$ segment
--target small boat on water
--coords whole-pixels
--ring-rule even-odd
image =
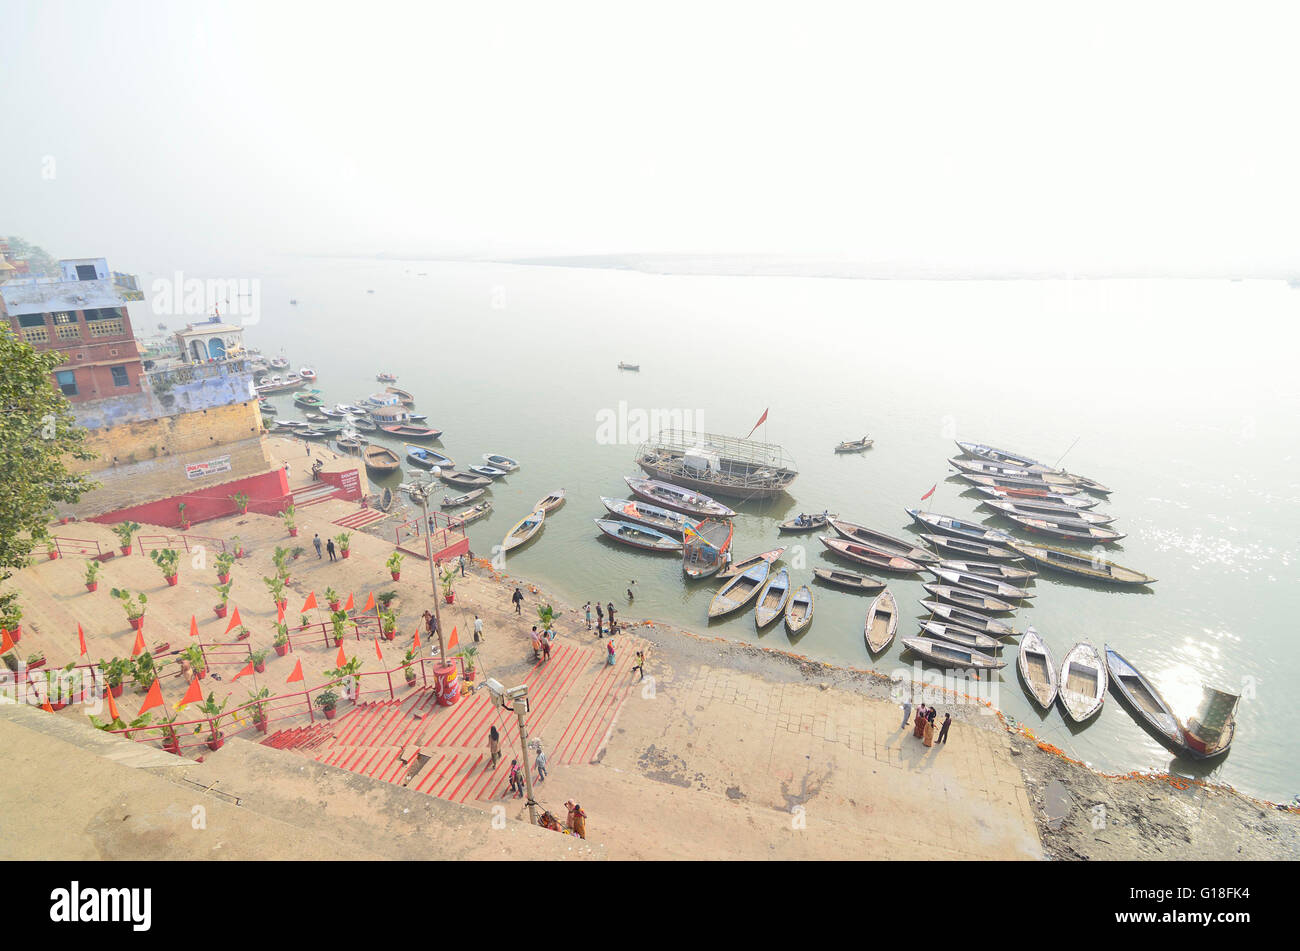
[[[752,556],[731,563],[717,572],[717,576],[721,579],[733,578],[747,571],[759,563],[771,564],[778,560],[786,550],[784,546]]]
[[[393,394],[398,397],[401,404],[409,408],[414,406],[415,401],[413,395],[409,392],[391,385],[385,388],[386,392]]]
[[[1020,632],[1011,627],[1003,621],[996,619],[981,611],[966,608],[936,600],[923,599],[919,602],[935,617],[999,638],[1020,636]]]
[[[475,490],[453,498],[444,496],[440,506],[444,509],[449,509],[467,505],[482,497],[485,493],[487,489],[475,489]]]
[[[1196,758],[1204,759],[1220,755],[1227,751],[1235,735],[1235,716],[1241,697],[1207,685],[1202,686],[1202,696],[1195,713],[1190,716],[1183,726],[1183,738],[1187,751]]]
[[[634,494],[658,505],[701,518],[731,518],[736,514],[734,510],[705,495],[664,482],[650,479],[631,477],[625,477],[625,481]]]
[[[437,467],[445,467],[453,470],[455,463],[451,457],[423,447],[408,444],[404,446],[407,458],[412,463],[423,468],[430,469]]]
[[[1180,750],[1186,749],[1182,728],[1172,710],[1157,690],[1143,675],[1115,650],[1108,645],[1103,645],[1110,686],[1141,719],[1146,725],[1162,739]]]
[[[1057,496],[1067,496],[1074,497],[1080,495],[1083,490],[1076,485],[1059,485],[1047,486],[1033,477],[1001,478],[964,472],[959,474],[963,480],[976,487],[997,489],[1008,492],[1015,490],[1017,494],[1049,498]]]
[[[1013,613],[1015,606],[1002,599],[973,590],[958,586],[925,582],[922,587],[932,595],[942,600],[973,611],[988,613]]]
[[[794,635],[800,634],[812,620],[814,609],[814,597],[811,588],[807,585],[802,585],[791,594],[786,605],[784,622],[789,634]]]
[[[261,395],[287,391],[297,389],[301,384],[301,379],[285,380],[277,376],[260,378],[254,388],[257,394]]]
[[[286,430],[294,430],[310,428],[311,424],[302,420],[277,420],[274,424],[277,429]]]
[[[345,421],[349,423],[352,421],[353,417],[349,414],[336,409],[326,408],[322,408],[318,411],[323,417],[341,422]]]
[[[904,557],[883,552],[873,547],[868,547],[846,539],[819,536],[819,540],[828,548],[839,555],[880,570],[904,573],[914,573],[921,571],[921,565]]]
[[[874,444],[872,439],[865,436],[857,440],[845,441],[838,444],[835,448],[835,453],[854,453],[863,451],[869,448]]]
[[[888,590],[884,590],[874,599],[867,612],[864,624],[864,639],[870,652],[878,654],[885,650],[894,638],[898,623],[898,611],[896,602],[892,594]]]
[[[335,437],[341,433],[341,429],[337,428],[308,428],[295,430],[295,435],[303,439],[309,439],[315,441],[324,440]]]
[[[341,435],[335,439],[335,444],[338,449],[349,454],[357,454],[368,444],[368,440],[356,434]]]
[[[755,603],[755,623],[760,630],[782,615],[785,609],[790,592],[790,580],[788,570],[784,567],[775,572],[770,572],[767,580],[760,591]]]
[[[937,567],[944,569],[980,575],[1010,582],[1027,581],[1036,577],[1038,573],[1032,570],[1014,567],[997,562],[987,562],[964,560],[943,560],[938,563]]]
[[[302,393],[294,397],[293,401],[294,405],[302,407],[315,409],[323,406],[324,404],[321,398],[313,393]]]
[[[1075,576],[1105,583],[1124,585],[1145,585],[1155,583],[1157,579],[1098,557],[1069,550],[1015,541],[1008,545],[1024,558],[1044,568]]]
[[[1071,472],[1064,473],[1074,481],[1075,485],[1088,492],[1100,495],[1107,495],[1111,494],[1112,490],[1094,479]]]
[[[314,381],[317,377],[316,371],[309,367],[303,367],[298,371],[299,375],[303,380],[310,381]]]
[[[511,458],[503,455],[491,453],[485,453],[482,457],[483,461],[507,472],[512,472],[517,470],[521,466],[518,462]]]
[[[1023,500],[981,500],[980,505],[993,509],[1002,514],[1060,521],[1064,524],[1079,522],[1090,525],[1106,525],[1114,522],[1117,518],[1109,515],[1068,506],[1059,506],[1052,503]]]
[[[449,523],[452,527],[461,528],[470,523],[486,516],[492,511],[492,503],[488,499],[450,517]]]
[[[886,583],[856,573],[834,569],[816,568],[813,573],[816,579],[828,584],[845,589],[865,593],[874,593],[884,589]]]
[[[376,379],[378,382],[391,383],[395,383],[397,379],[397,376],[393,374],[385,372],[381,372],[376,375]]]
[[[1020,644],[1017,660],[1017,668],[1024,683],[1034,701],[1044,710],[1050,709],[1057,696],[1058,688],[1057,668],[1048,648],[1034,627],[1030,626],[1026,632]]]
[[[1021,556],[1011,548],[997,546],[962,538],[931,534],[920,534],[923,540],[942,555],[948,556],[955,555],[963,557],[973,556],[981,558],[1005,560],[1019,560]]]
[[[688,516],[638,500],[616,499],[601,496],[601,502],[610,513],[618,518],[643,524],[660,531],[680,536],[684,534],[686,527],[695,524]]]
[[[802,533],[822,529],[828,526],[830,518],[834,517],[832,513],[825,513],[813,515],[802,514],[797,517],[778,523],[778,533]]]
[[[1091,525],[1081,521],[1061,519],[1050,520],[1041,518],[1002,513],[1004,517],[1033,532],[1071,540],[1106,544],[1116,542],[1126,537],[1125,533],[1101,526]]]
[[[1053,506],[1063,509],[1085,510],[1093,508],[1100,503],[1098,499],[1082,495],[1068,495],[1030,490],[1022,488],[974,485],[970,489],[987,499],[1015,502],[1019,504],[1030,503]]]
[[[1070,718],[1079,723],[1083,723],[1099,711],[1103,703],[1108,680],[1106,666],[1100,654],[1094,646],[1086,642],[1081,642],[1074,645],[1063,660],[1059,681],[1058,697]]]
[[[546,514],[541,508],[535,510],[515,524],[507,533],[503,540],[502,551],[510,551],[522,545],[533,538],[543,527]]]
[[[617,367],[621,370],[636,371],[640,370],[639,364],[632,364],[620,361]]]
[[[259,400],[258,407],[261,413],[265,416],[272,416],[277,414],[278,412],[277,408],[273,405]]]
[[[363,461],[368,471],[380,474],[386,474],[399,471],[401,466],[401,461],[395,453],[385,447],[370,445],[363,452]]]
[[[442,435],[442,431],[428,427],[408,424],[390,424],[379,427],[385,432],[391,435],[406,439],[433,441],[437,439]]]
[[[938,620],[928,620],[921,623],[922,636],[929,637],[955,644],[991,655],[1003,646],[999,640],[981,632],[952,623]]]
[[[601,518],[593,521],[604,535],[616,541],[644,550],[674,553],[682,550],[682,541],[648,526],[628,521]]]
[[[440,471],[439,478],[448,484],[472,488],[477,488],[489,486],[492,480],[485,477],[462,471],[447,468]]]
[[[548,494],[537,502],[536,507],[548,513],[549,514],[564,504],[566,497],[566,490],[560,489]]]
[[[306,419],[314,424],[321,424],[331,422],[331,420],[321,412],[313,411],[308,411],[304,413]],[[313,428],[318,428],[314,426]]]
[[[1023,468],[1031,468],[1036,467],[1036,471],[1062,472],[1059,468],[1048,466],[1032,458],[1019,454],[990,447],[982,444],[957,440],[956,445],[965,455],[1003,466],[1011,466]]]
[[[1035,472],[1012,466],[1002,466],[976,459],[964,459],[957,456],[947,460],[952,466],[962,472],[979,475],[985,475],[1008,481],[1041,486],[1048,489],[1053,486],[1078,487],[1072,476],[1050,472]]]
[[[979,574],[959,570],[927,566],[926,570],[933,574],[939,581],[997,597],[1009,601],[1019,600],[1036,597],[1033,593],[998,579]]]
[[[291,365],[287,357],[279,356],[268,361],[270,366],[277,369],[286,369]]]
[[[370,432],[378,432],[378,425],[372,420],[367,417],[353,416],[350,425],[361,431]]]
[[[734,533],[733,523],[729,520],[704,519],[695,524],[688,518],[683,530],[682,565],[683,573],[689,578],[695,580],[716,574],[726,563]]]
[[[506,471],[490,465],[472,465],[468,467],[470,472],[492,479],[500,478],[508,474]]]
[[[977,523],[965,521],[944,515],[939,515],[908,507],[905,511],[917,522],[925,527],[946,535],[994,546],[1007,546],[1015,537],[1004,531],[987,528]]]
[[[337,411],[357,416],[368,416],[370,412],[354,404],[336,403],[334,409]]]
[[[912,545],[910,542],[861,525],[832,517],[830,521],[831,526],[841,537],[887,554],[896,555],[917,563],[928,563],[935,562],[939,559],[930,552]]]
[[[727,582],[715,595],[707,612],[710,619],[730,613],[746,605],[755,598],[766,581],[770,570],[770,564],[765,561],[760,561]]]
[[[904,639],[902,643],[908,648],[939,666],[950,668],[963,668],[981,670],[995,670],[1005,667],[1005,662],[978,651],[935,639],[924,637]]]

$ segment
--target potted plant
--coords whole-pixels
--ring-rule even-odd
[[[281,513],[281,517],[290,537],[297,537],[298,531],[296,524],[296,508],[291,502]]]
[[[65,665],[61,678],[66,694],[71,702],[87,702],[91,699],[90,690],[93,679],[88,676],[89,671],[77,668],[76,661],[72,661]]]
[[[292,560],[298,560],[305,552],[305,548],[299,546],[295,546],[290,553]]]
[[[342,532],[337,535],[334,538],[342,558],[347,559],[350,555],[350,544],[351,532]]]
[[[268,708],[267,701],[270,695],[269,688],[263,687],[256,691],[249,691],[249,701],[252,707],[251,716],[255,727],[262,733],[268,732]]]
[[[148,597],[142,592],[133,597],[126,589],[113,588],[110,593],[112,597],[121,601],[132,628],[140,631]]]
[[[121,554],[125,556],[130,555],[132,551],[132,541],[134,534],[140,530],[141,524],[130,521],[126,521],[113,526],[112,530],[118,537],[120,546]]]
[[[227,582],[223,584],[212,585],[218,593],[220,598],[219,604],[215,605],[213,609],[217,618],[226,618],[228,609],[228,601],[233,582]]]
[[[345,626],[348,619],[346,612],[340,610],[332,612],[330,617],[335,645],[337,647],[341,646],[345,635],[346,630]]]
[[[389,570],[394,581],[400,580],[400,570],[402,561],[404,556],[400,552],[394,551],[388,558],[386,562],[386,566]]]
[[[133,730],[148,726],[152,719],[152,712],[147,712],[128,724],[119,717],[107,722],[102,721],[93,715],[87,715],[95,728],[104,731],[128,731],[124,734],[129,738]]]
[[[237,535],[231,537],[231,546],[234,550],[234,557],[237,559],[247,557],[242,545],[242,542]]]
[[[407,650],[402,660],[401,666],[407,685],[414,685],[416,681],[417,677],[416,673],[412,665],[416,659],[414,648]]]
[[[276,570],[276,576],[282,581],[287,584],[290,579],[290,572],[288,564],[290,553],[288,549],[277,546],[273,553],[272,560]]]
[[[397,591],[387,591],[376,596],[376,601],[382,610],[387,610],[392,602],[398,597]]]
[[[473,683],[475,676],[476,656],[478,652],[478,646],[470,644],[458,649],[455,654],[462,658],[462,662],[464,674],[464,678],[467,683]]]
[[[11,651],[3,653],[2,658],[7,669],[12,672],[18,672],[20,665],[20,659]]]
[[[384,637],[391,641],[396,639],[396,627],[397,625],[396,612],[380,612],[381,630]]]
[[[178,582],[179,553],[173,549],[163,549],[150,552],[150,557],[160,569],[169,586],[176,586]]]
[[[449,568],[440,573],[440,579],[442,587],[442,592],[446,603],[450,604],[454,603],[454,593],[453,588],[455,573],[454,569]]]
[[[228,583],[230,579],[230,571],[233,566],[235,560],[235,556],[228,552],[223,551],[217,555],[216,562],[216,569],[219,583],[224,584]]]
[[[4,604],[0,612],[0,626],[8,630],[12,640],[16,644],[20,642],[22,636],[21,623],[23,612],[16,600],[11,600]]]
[[[225,698],[220,704],[215,703],[214,693],[209,693],[208,697],[197,705],[199,710],[210,718],[208,748],[213,751],[219,750],[224,743],[223,735],[220,729],[219,720],[221,714],[230,697]],[[202,725],[196,727],[194,732],[198,733],[203,729]]]
[[[243,515],[247,513],[249,501],[249,496],[243,492],[238,492],[228,497],[236,506],[239,514]]]
[[[96,592],[98,584],[98,577],[102,569],[102,563],[91,558],[86,564],[84,575],[86,588],[88,592]]]
[[[30,655],[27,661],[27,666],[29,669],[41,667],[46,663],[46,658],[44,652],[42,651]]]
[[[108,661],[102,659],[99,663],[99,668],[103,673],[104,680],[107,691],[111,693],[113,697],[120,697],[123,690],[123,680],[125,676],[131,669],[131,665],[127,660],[116,657]]]
[[[276,577],[264,577],[262,579],[268,590],[272,595],[278,611],[287,606],[287,599],[285,596],[285,591],[286,585],[283,579]]]
[[[188,664],[193,675],[199,679],[203,679],[206,675],[206,661],[201,647],[197,644],[191,644],[180,652],[180,656]]]
[[[271,651],[264,649],[255,651],[250,654],[250,659],[253,663],[255,672],[260,673],[265,673],[265,667],[266,659]]]
[[[131,660],[131,671],[139,692],[145,694],[157,678],[157,671],[152,654],[146,651]]]
[[[290,646],[287,623],[278,621],[275,625],[276,633],[273,643],[273,647],[277,655],[282,657],[286,655]]]
[[[189,530],[191,524],[186,513],[187,503],[183,502],[178,502],[178,512],[181,531]]]
[[[236,642],[248,640],[251,635],[251,631],[244,625],[241,625],[236,631]]]
[[[314,701],[321,709],[327,719],[331,720],[335,717],[336,709],[340,697],[331,689],[326,689],[316,696]]]
[[[175,728],[172,724],[178,719],[178,714],[172,713],[161,718],[161,728],[162,750],[180,756],[181,754],[179,737]]]
[[[539,623],[543,631],[552,629],[555,619],[555,613],[552,605],[539,605],[538,610]]]
[[[346,693],[350,684],[352,696],[354,700],[359,696],[360,676],[359,671],[362,662],[359,657],[354,656],[350,659],[343,666],[332,669],[325,672],[326,676],[334,680],[344,681],[344,689]]]
[[[340,608],[340,597],[338,592],[331,587],[327,586],[325,596],[331,612],[337,612]]]
[[[48,560],[55,560],[61,556],[57,546],[53,543],[47,529],[43,527],[35,530],[31,533],[31,538],[33,543],[45,543],[47,547]]]

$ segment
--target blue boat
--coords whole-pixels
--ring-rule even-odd
[[[438,452],[423,447],[407,444],[404,447],[406,451],[407,459],[415,465],[430,469],[436,467],[454,468],[454,460]]]
[[[680,552],[682,547],[681,541],[657,530],[641,524],[613,519],[594,519],[596,525],[607,537],[631,546],[651,551]]]

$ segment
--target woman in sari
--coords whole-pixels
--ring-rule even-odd
[[[936,711],[930,707],[926,715],[924,730],[924,737],[923,742],[926,747],[932,747],[935,733],[934,723]]]
[[[923,737],[925,722],[926,724],[926,707],[923,702],[917,709],[914,719],[914,737],[919,738]]]
[[[583,811],[579,805],[575,803],[572,807],[569,814],[570,824],[573,833],[579,837],[585,840],[585,821],[587,814]]]

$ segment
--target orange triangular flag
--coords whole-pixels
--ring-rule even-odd
[[[363,609],[365,611],[369,611],[376,608],[376,602],[372,591],[369,592],[367,601]]]
[[[376,636],[375,641],[375,647],[378,660],[382,661],[383,657],[378,638]]]
[[[80,651],[80,656],[87,656],[88,652],[83,630],[79,622],[78,624],[78,631]]]
[[[340,644],[336,658],[336,667],[340,668],[346,665],[347,662],[343,647]]]
[[[418,627],[416,630],[414,642],[414,648],[419,649],[422,645],[420,635]]]
[[[237,627],[242,626],[242,622],[237,607],[232,609],[230,620],[224,633],[228,633]]]
[[[192,702],[200,702],[203,698],[203,694],[199,684],[199,680],[196,675],[191,681],[185,695],[175,708],[180,709]]]
[[[136,657],[145,652],[146,648],[141,629],[137,631],[137,635],[133,647],[132,656]]]
[[[285,606],[282,602],[277,604],[277,623],[283,622],[285,617]]]
[[[141,716],[147,711],[155,707],[162,707],[164,704],[159,681],[155,679],[152,684],[141,707],[137,716]]]
[[[355,610],[354,598],[352,593],[350,592],[346,603],[344,606],[343,610],[348,611]]]
[[[199,635],[196,618],[192,613],[190,629],[190,636],[197,639]]]
[[[458,641],[457,633],[457,629],[454,625],[452,633],[446,645],[448,651],[457,645]]]
[[[7,628],[0,628],[0,654],[12,650],[15,645],[11,638]]]
[[[41,705],[41,709],[47,712],[55,712],[47,698]]]
[[[317,601],[314,592],[310,592],[302,607],[300,613],[304,613],[309,609],[317,607]]]
[[[248,664],[236,674],[232,677],[232,682],[246,675],[250,675],[254,673],[254,666],[251,659]]]
[[[120,717],[112,692],[111,687],[106,694],[106,698],[110,715],[113,720],[118,720]]]
[[[304,679],[301,662],[301,658],[297,659],[295,669],[287,679],[285,683],[302,682]]]

